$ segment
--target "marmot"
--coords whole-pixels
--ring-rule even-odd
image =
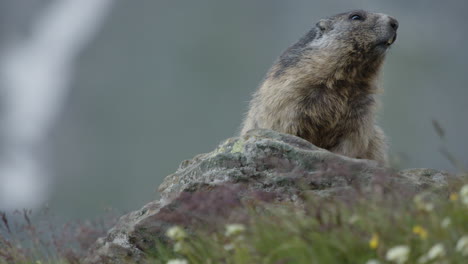
[[[383,131],[375,124],[376,94],[379,90],[376,82],[388,47],[396,41],[398,23],[396,19],[388,15],[358,10],[340,14],[321,20],[303,37],[283,53],[267,74],[262,84],[253,96],[247,116],[244,122],[241,135],[254,128],[265,128],[302,137],[317,146],[348,157],[376,160],[382,165],[387,165],[387,144]]]

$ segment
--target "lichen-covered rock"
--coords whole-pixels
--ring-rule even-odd
[[[150,202],[141,209],[126,215],[121,218],[115,227],[110,230],[107,237],[99,239],[91,250],[84,262],[91,263],[113,263],[144,262],[145,253],[154,249],[155,241],[164,239],[165,230],[172,225],[190,226],[209,225],[235,218],[241,218],[245,216],[238,210],[251,200],[268,202],[281,201],[289,201],[300,204],[304,194],[327,198],[336,197],[351,197],[355,194],[363,194],[375,191],[383,193],[397,189],[400,195],[411,194],[427,188],[443,190],[448,184],[448,174],[439,171],[428,169],[417,169],[405,170],[399,173],[378,166],[374,161],[354,159],[338,155],[317,147],[301,138],[268,130],[254,130],[245,135],[227,140],[212,152],[199,155],[190,160],[182,162],[179,168],[175,173],[168,176],[160,186],[161,200]]]

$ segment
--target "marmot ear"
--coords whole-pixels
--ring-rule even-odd
[[[323,32],[329,30],[331,26],[331,21],[327,19],[321,19],[316,25],[319,30]]]

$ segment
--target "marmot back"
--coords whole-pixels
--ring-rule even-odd
[[[260,87],[255,93],[251,102],[249,111],[243,125],[242,134],[254,128],[265,128],[302,137],[317,146],[350,157],[376,160],[383,165],[387,163],[385,138],[383,132],[375,123],[376,94],[378,90],[376,81],[389,46],[395,41],[398,21],[387,15],[359,10],[340,14],[321,20],[302,38],[284,52],[270,70]]]

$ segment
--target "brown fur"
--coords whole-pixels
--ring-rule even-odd
[[[376,81],[388,47],[395,40],[398,24],[395,19],[383,14],[370,13],[361,10],[341,14],[322,20],[298,42],[289,48],[271,68],[264,81],[254,95],[241,134],[256,128],[265,128],[299,136],[322,148],[350,157],[376,160],[381,164],[387,164],[386,150],[387,146],[383,132],[375,123],[376,100],[375,96],[378,91]],[[350,19],[357,15],[362,19]]]

